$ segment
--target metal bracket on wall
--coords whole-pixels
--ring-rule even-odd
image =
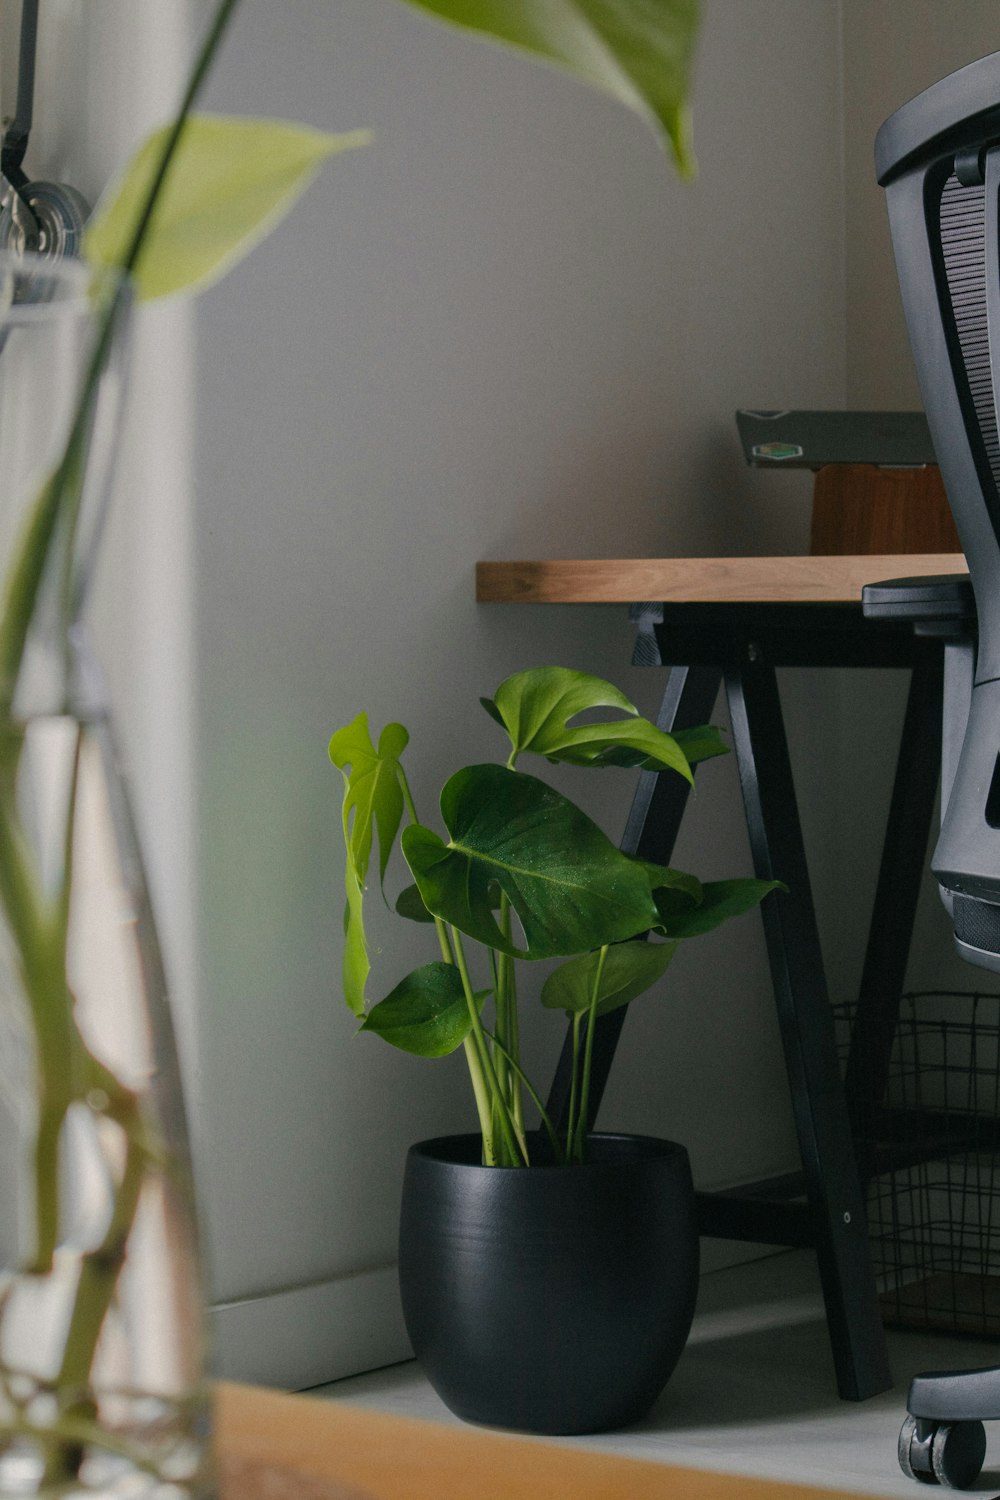
[[[81,194],[66,184],[29,180],[23,169],[33,119],[35,74],[40,0],[22,0],[18,61],[17,92],[14,114],[5,120],[0,149],[0,248],[19,254],[33,252],[51,260],[77,255],[89,206]]]

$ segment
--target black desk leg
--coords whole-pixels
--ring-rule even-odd
[[[689,785],[677,772],[640,772],[621,846],[625,852],[664,864],[669,863],[686,804]],[[670,670],[657,724],[663,730],[694,728],[710,722],[722,680],[721,667],[674,666]],[[592,1061],[588,1128],[592,1128],[605,1088],[628,1007],[624,1005],[596,1023]],[[572,1047],[569,1031],[560,1057],[546,1107],[557,1130],[565,1128],[570,1094]]]
[[[940,643],[927,641],[928,653],[913,669],[880,868],[845,1077],[845,1090],[863,1186],[870,1180],[874,1169],[875,1122],[884,1099],[920,888],[924,875],[941,759],[941,707],[943,691],[943,653]]]
[[[790,892],[771,895],[761,908],[802,1162],[806,1181],[839,1392],[843,1399],[862,1400],[889,1388],[892,1383],[868,1245],[866,1218],[853,1152],[847,1110],[839,1072],[833,1025],[774,667],[757,658],[725,674],[732,727],[755,869],[759,878],[782,878]]]

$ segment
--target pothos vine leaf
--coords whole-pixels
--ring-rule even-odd
[[[410,0],[411,4],[461,26],[527,51],[536,57],[565,68],[587,82],[611,94],[667,135],[678,170],[685,176],[693,175],[688,100],[692,64],[699,19],[699,0]]]
[[[365,130],[336,135],[300,125],[264,119],[193,114],[187,120],[156,205],[133,276],[139,300],[150,300],[213,283],[250,251],[286,215],[330,155],[366,144],[371,138]],[[84,257],[93,265],[122,266],[161,160],[170,126],[149,135],[98,204],[88,224],[83,241]]]

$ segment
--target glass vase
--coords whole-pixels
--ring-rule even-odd
[[[188,1149],[175,1047],[148,893],[102,691],[82,633],[81,615],[97,551],[121,403],[128,288],[77,263],[0,256],[0,1255],[0,1496],[191,1500],[211,1494],[203,1358],[203,1301]]]

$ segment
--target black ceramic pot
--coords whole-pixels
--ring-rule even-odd
[[[684,1147],[644,1136],[592,1135],[585,1166],[482,1167],[478,1135],[443,1137],[410,1148],[404,1180],[400,1238],[400,1281],[405,1322],[416,1354],[431,1384],[453,1412],[466,1420],[552,1435],[605,1431],[636,1421],[650,1408],[674,1369],[690,1330],[697,1288],[699,1248],[690,1165]]]

